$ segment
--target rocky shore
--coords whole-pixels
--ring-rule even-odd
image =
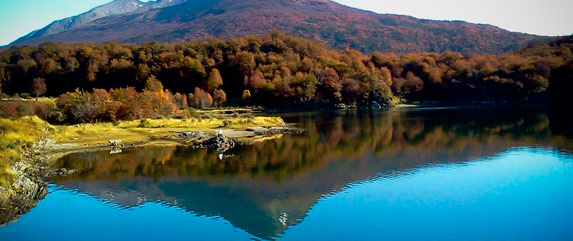
[[[2,194],[0,197],[0,225],[16,220],[19,216],[26,213],[36,206],[39,200],[43,199],[47,193],[47,187],[46,183],[42,181],[40,170],[37,165],[29,164],[23,161],[15,164],[13,169],[16,171],[17,178],[10,187],[6,188],[0,186],[0,193]]]
[[[75,172],[75,170],[59,169],[51,169],[47,162],[51,157],[47,155],[41,155],[37,154],[37,150],[41,150],[47,142],[43,140],[32,148],[23,152],[20,161],[18,161],[11,167],[15,171],[16,179],[9,187],[4,187],[0,186],[0,226],[18,219],[20,215],[27,213],[36,206],[38,202],[44,198],[48,192],[47,182],[42,181],[46,178],[57,175],[67,175]]]
[[[190,146],[196,148],[207,148],[223,152],[240,145],[273,136],[279,136],[283,134],[301,134],[304,130],[286,125],[278,127],[252,127],[245,130],[219,130],[215,132],[194,131],[190,132],[176,132],[158,139],[152,138],[143,142],[128,142],[124,143],[120,140],[109,140],[107,144],[89,145],[56,144],[52,139],[45,138],[23,152],[19,161],[13,164],[12,168],[16,177],[15,181],[8,187],[0,187],[0,225],[17,220],[19,216],[28,212],[38,204],[48,193],[47,183],[43,180],[49,177],[57,175],[63,176],[73,174],[76,170],[60,169],[52,169],[48,163],[57,155],[62,155],[68,153],[89,151],[108,150],[112,153],[121,153],[122,148],[157,144],[180,145]]]
[[[181,142],[187,145],[197,148],[207,148],[223,152],[233,148],[236,146],[245,144],[240,140],[256,140],[257,138],[261,138],[278,135],[289,134],[301,134],[304,130],[292,127],[285,126],[283,127],[255,127],[249,128],[243,131],[239,131],[227,130],[228,131],[219,130],[218,133],[204,132],[181,132],[174,135],[176,141]]]

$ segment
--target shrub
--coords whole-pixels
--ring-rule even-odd
[[[37,116],[44,120],[50,120],[50,118],[54,112],[58,112],[53,104],[42,102],[33,101],[12,100],[0,101],[0,118],[17,118],[25,116]]]
[[[151,128],[152,126],[149,120],[147,119],[141,119],[139,124],[138,127],[141,128]]]

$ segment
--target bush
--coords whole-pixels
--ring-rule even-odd
[[[152,126],[149,120],[147,119],[141,119],[139,124],[138,127],[141,128],[151,128]]]
[[[80,91],[78,90],[61,95],[57,100],[57,105],[69,121],[77,123],[83,123],[101,121],[131,120],[136,119],[164,117],[169,117],[177,113],[178,109],[174,102],[178,100],[169,92],[161,89],[155,90],[161,85],[153,85],[153,81],[148,88],[153,88],[154,90],[147,89],[142,92],[138,92],[133,88],[127,88],[113,89],[109,91],[98,89],[93,90],[93,92]]]
[[[51,120],[53,114],[59,112],[53,104],[46,103],[42,102],[31,101],[13,100],[8,100],[6,101],[0,101],[0,118],[17,118],[25,116],[37,116],[44,120]]]
[[[213,117],[212,115],[208,113],[205,113],[200,115],[200,119],[206,120],[208,119],[212,119]]]

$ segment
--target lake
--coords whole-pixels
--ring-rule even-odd
[[[338,111],[280,114],[287,121],[307,130],[301,135],[294,135],[238,147],[223,154],[207,150],[195,150],[183,147],[152,147],[125,149],[120,155],[103,152],[69,154],[55,161],[54,166],[77,169],[77,174],[50,179],[50,193],[31,211],[12,223],[0,227],[0,240],[375,240],[573,240],[573,135],[571,118],[557,111],[539,107],[485,107],[396,109],[389,111]]]

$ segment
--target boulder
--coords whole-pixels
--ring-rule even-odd
[[[335,109],[340,109],[342,110],[350,108],[345,104],[343,103],[337,103],[339,104],[335,104]]]
[[[235,147],[238,143],[236,140],[222,136],[223,135],[218,135],[205,141],[201,143],[201,145],[207,148],[215,150],[222,152],[226,151]]]
[[[124,145],[123,145],[121,140],[109,140],[108,143],[110,147],[119,148],[123,148]]]

